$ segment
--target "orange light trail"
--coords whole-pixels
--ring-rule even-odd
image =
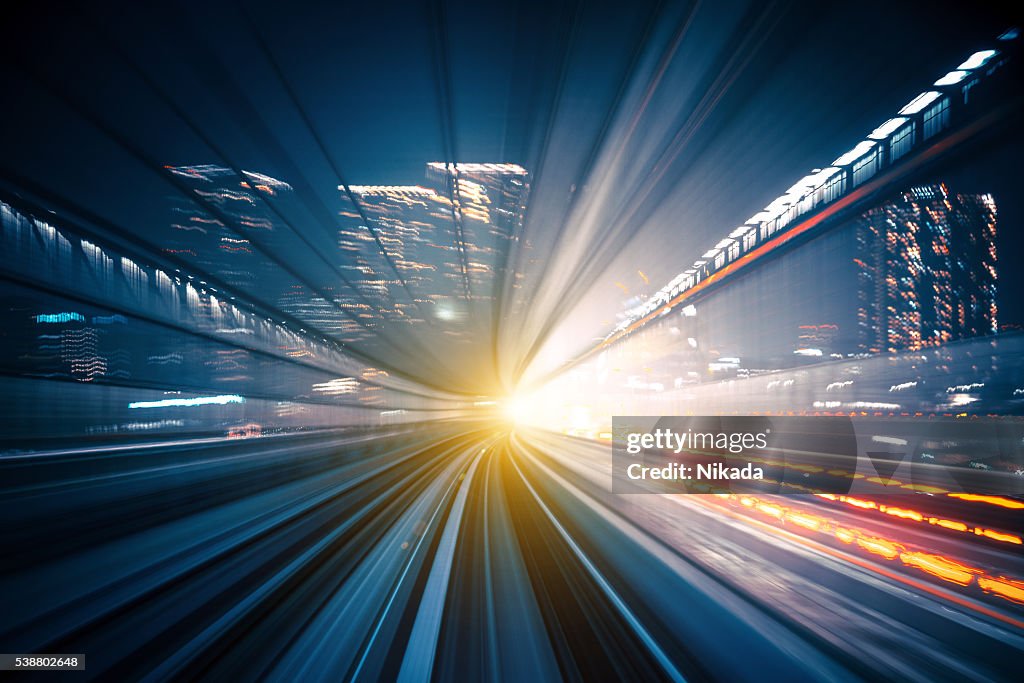
[[[974,533],[996,540],[1021,545],[1022,543],[1022,538],[1013,535],[997,532],[993,530],[976,528]]]
[[[985,592],[995,594],[1006,599],[1019,604],[1024,604],[1024,582],[1015,581],[1001,577],[995,579],[984,577],[978,577],[978,584]]]
[[[1011,509],[1024,509],[1024,502],[1019,501],[997,496],[981,495],[962,493],[948,493],[949,496],[963,500],[973,502],[982,502]]]
[[[957,532],[970,533],[997,541],[1019,545],[1024,544],[1024,539],[1014,534],[978,527],[972,527],[961,521],[945,519],[927,515],[914,509],[892,507],[869,500],[841,495],[822,493],[815,493],[817,497],[850,505],[865,510],[877,510],[882,513],[898,518],[920,523],[926,523]]]
[[[905,564],[916,567],[928,573],[950,582],[956,583],[962,586],[966,586],[970,584],[974,575],[978,574],[980,570],[959,563],[940,556],[919,552],[905,552],[900,555],[901,561]]]
[[[905,574],[892,571],[881,565],[865,560],[802,535],[788,531],[777,526],[725,507],[715,507],[731,517],[771,533],[780,534],[800,545],[880,575],[895,582],[907,585],[941,599],[949,601],[965,609],[980,613],[1019,629],[1024,629],[1024,621],[937,586],[922,582]],[[972,575],[983,592],[1024,606],[1024,582],[1003,576],[991,577],[978,568],[977,573]],[[858,531],[831,525],[830,529],[823,529],[819,532],[832,537],[850,545],[860,535]],[[925,571],[915,564],[903,564],[908,567]],[[720,497],[736,498],[735,493]],[[746,496],[754,506],[756,500]],[[951,560],[954,565],[963,566]]]
[[[884,512],[889,515],[921,522],[923,518],[922,514],[916,511],[892,507],[885,507]]]
[[[814,473],[824,472],[830,475],[853,479],[859,479],[889,487],[895,486],[921,493],[944,495],[968,502],[983,503],[1016,510],[1024,509],[1024,502],[999,496],[986,495],[951,492],[945,489],[933,486],[920,484],[904,483],[894,479],[887,480],[877,477],[867,477],[859,473],[853,473],[840,469],[825,470],[820,467],[808,465],[793,464],[782,461],[760,458],[750,458],[751,462],[755,462],[770,466]],[[800,489],[809,490],[789,482],[776,482],[784,485]],[[836,500],[831,494],[815,494],[820,496]],[[846,499],[850,504],[859,506],[855,499]]]
[[[880,538],[870,537],[859,537],[855,540],[859,546],[872,553],[880,555],[885,558],[891,560],[896,558],[900,553],[901,545]]]
[[[904,566],[921,571],[946,582],[966,588],[976,581],[979,588],[987,594],[1024,605],[1024,582],[1003,576],[991,577],[984,569],[967,565],[953,559],[932,553],[909,549],[905,545],[894,540],[842,526],[834,520],[752,496],[724,493],[715,495],[718,498],[737,502],[747,509],[756,511],[782,524],[790,523],[812,532],[816,532],[890,561],[900,561]],[[967,601],[962,604],[1023,628],[1024,623],[985,609]],[[779,532],[779,527],[765,524],[745,515],[739,515],[725,508],[731,516]],[[819,497],[848,502],[848,497],[818,493]],[[909,512],[900,508],[885,508],[886,512],[893,510]],[[978,529],[976,533],[986,535],[985,530]],[[858,503],[875,503],[856,499]]]

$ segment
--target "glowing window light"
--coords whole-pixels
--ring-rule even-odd
[[[829,166],[814,174],[813,175],[813,179],[809,179],[809,184],[815,189],[819,188],[823,186],[841,172],[842,169],[833,166]]]
[[[882,435],[873,435],[871,440],[876,443],[881,443],[904,446],[908,444],[907,440],[901,438]]]
[[[874,141],[866,140],[860,142],[852,149],[839,157],[833,162],[832,166],[844,166],[849,164],[867,154],[870,150],[874,148],[877,143]]]
[[[74,321],[79,322],[84,322],[85,318],[80,314],[76,312],[62,312],[51,314],[41,314],[34,316],[36,323],[44,324],[47,323],[65,323]]]
[[[219,395],[217,396],[189,398],[166,399],[154,401],[147,401],[133,402],[128,405],[129,409],[152,408],[181,407],[191,407],[205,405],[225,405],[231,403],[245,403],[245,398],[239,395]]]
[[[967,71],[955,70],[948,73],[933,84],[936,86],[944,86],[957,84],[964,80],[969,74]]]
[[[341,395],[356,392],[359,388],[359,382],[353,377],[333,379],[326,382],[313,384],[312,389],[314,393],[318,393],[330,395]]]
[[[805,176],[788,188],[785,194],[787,196],[798,198],[812,188],[820,169],[814,169],[811,173]]]
[[[473,173],[500,173],[520,175],[527,175],[528,173],[523,167],[517,164],[503,163],[463,163],[449,164],[445,162],[428,162],[428,167],[442,171],[454,167],[458,172]]]
[[[902,407],[900,404],[881,402],[858,401],[850,404],[850,407],[861,409],[898,410]]]
[[[910,115],[918,113],[942,96],[941,93],[934,91],[926,91],[915,98],[898,112],[900,115]]]
[[[729,235],[730,238],[738,238],[743,236],[755,228],[745,225],[737,228],[732,232]]]
[[[972,55],[965,61],[956,68],[959,70],[973,70],[979,68],[989,62],[994,56],[998,54],[998,51],[994,50],[986,50],[977,52]]]
[[[896,117],[890,119],[878,127],[868,135],[868,138],[876,140],[883,140],[887,138],[902,126],[910,120],[904,117]]]
[[[348,187],[353,193],[363,195],[436,196],[436,192],[432,189],[419,186],[385,185],[352,185]],[[341,185],[338,189],[344,191],[345,186]]]
[[[794,202],[798,199],[788,195],[784,195],[776,199],[768,205],[762,213],[765,215],[765,220],[772,220],[784,214]]]
[[[253,172],[242,170],[243,175],[254,182],[271,188],[282,190],[291,190],[292,188],[289,184],[285,182],[260,173]]]

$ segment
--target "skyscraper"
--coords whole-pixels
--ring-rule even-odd
[[[425,185],[354,185],[349,187],[359,205],[341,213],[342,224],[339,230],[339,248],[345,257],[343,266],[371,300],[383,307],[395,307],[400,315],[418,315],[414,309],[424,310],[441,321],[450,322],[465,317],[464,301],[490,302],[510,244],[521,222],[528,189],[526,169],[513,164],[448,164],[433,161],[427,165]],[[404,282],[415,301],[407,302],[399,291]],[[382,255],[376,244],[379,239],[387,258]],[[372,225],[364,225],[363,214]]]
[[[951,194],[944,184],[913,187],[895,199],[864,213],[856,222],[857,246],[858,335],[860,350],[873,353],[920,349],[997,332],[996,273],[996,207],[992,196]]]
[[[205,210],[202,205],[183,196],[173,196],[171,227],[175,236],[164,250],[197,264],[208,272],[216,274],[229,284],[245,289],[252,287],[259,278],[257,260],[246,234],[252,233],[265,235],[274,231],[274,220],[260,196],[273,197],[293,190],[288,184],[262,174],[244,171],[242,178],[230,169],[211,164],[167,167],[168,171],[184,181],[198,200],[214,207],[232,222],[232,227],[225,226],[220,219]]]
[[[443,194],[449,194],[454,181],[458,181],[459,196],[464,212],[493,227],[496,233],[508,239],[515,235],[520,227],[529,190],[527,171],[519,165],[503,163],[469,163],[447,164],[440,162],[429,162],[426,171],[427,184]]]
[[[260,293],[268,300],[280,299],[287,290],[288,281],[282,281],[279,271],[251,241],[258,240],[268,248],[281,239],[280,220],[272,213],[270,201],[292,193],[291,185],[263,174],[247,171],[238,172],[213,164],[198,165],[166,167],[169,172],[184,182],[195,198],[177,195],[171,198],[171,238],[164,250],[185,260],[244,294]],[[253,371],[248,353],[218,351],[216,360],[206,363],[216,381],[243,381],[251,378]],[[192,282],[187,282],[188,304],[198,307],[220,305],[216,298],[199,297]],[[218,311],[211,311],[210,321],[217,319]]]
[[[354,185],[350,188],[359,206],[341,213],[341,225],[338,231],[338,247],[342,256],[341,267],[369,301],[381,312],[417,316],[418,304],[433,303],[436,298],[451,295],[457,279],[459,260],[447,228],[450,210],[446,198],[429,188],[417,186],[377,185],[362,186]],[[415,300],[409,301],[403,290],[403,281]],[[364,214],[371,225],[366,225],[363,219]]]
[[[29,319],[37,329],[34,347],[20,358],[30,372],[41,376],[68,378],[82,382],[121,380],[132,378],[132,356],[124,340],[128,320],[122,315],[91,315],[66,311],[57,313],[48,312],[31,315]]]

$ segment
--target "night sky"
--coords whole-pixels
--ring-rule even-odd
[[[298,188],[312,215],[328,216],[338,208],[338,183],[421,183],[425,161],[444,159],[518,162],[535,174],[532,239],[542,244],[566,219],[554,206],[586,181],[588,162],[606,130],[617,130],[616,103],[631,93],[630,75],[656,63],[671,31],[686,27],[661,86],[637,121],[638,138],[621,162],[641,166],[662,153],[666,138],[651,131],[693,129],[657,185],[623,223],[608,227],[629,237],[605,277],[588,279],[573,320],[599,336],[624,298],[614,282],[643,293],[636,270],[645,272],[652,291],[802,175],[841,154],[933,81],[1019,19],[1004,3],[711,3],[699,6],[606,2],[579,3],[174,3],[159,8],[127,3],[56,10],[24,7],[5,21],[0,176],[9,188],[35,186],[146,236],[147,226],[166,220],[162,198],[169,193],[160,166],[224,162],[284,179]],[[951,172],[957,190],[994,192],[1000,208],[1000,250],[1006,263],[1020,248],[1021,200],[1012,185],[1021,145],[1019,137],[989,146]],[[1002,322],[1024,322],[1022,306],[1005,292],[1021,292],[1020,275],[1003,268]]]

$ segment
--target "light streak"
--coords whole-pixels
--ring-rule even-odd
[[[900,553],[901,546],[892,542],[880,538],[872,537],[858,537],[856,542],[859,546],[872,553],[880,555],[890,560],[896,558]]]
[[[974,575],[980,572],[980,570],[964,565],[940,556],[919,552],[905,552],[900,554],[900,560],[905,564],[915,567],[944,580],[966,586],[970,584]]]
[[[986,577],[979,576],[977,580],[979,587],[987,593],[991,593],[1008,600],[1020,604],[1024,604],[1024,582],[1010,580],[1000,577],[995,579]]]
[[[842,495],[823,493],[814,493],[817,497],[853,506],[865,510],[877,510],[882,513],[902,519],[933,525],[949,530],[966,533],[971,533],[998,541],[1020,545],[1024,544],[1024,539],[1012,534],[979,527],[973,528],[964,522],[931,516],[913,509],[888,506],[874,501]]]
[[[777,503],[771,503],[753,496],[727,493],[718,495],[720,499],[737,502],[748,510],[757,511],[784,525],[791,523],[811,532],[816,532],[890,561],[900,561],[904,566],[924,572],[943,581],[967,588],[975,583],[984,593],[1024,605],[1024,581],[1002,576],[992,577],[984,570],[941,555],[908,548],[900,542],[841,525],[836,521]],[[917,521],[917,511],[879,506],[873,502],[854,499],[860,504],[869,503],[889,514]],[[1014,624],[1021,623],[980,607],[955,600],[960,603]],[[738,518],[747,520],[761,527],[786,533],[780,529],[740,514]],[[836,501],[849,502],[849,497],[830,494],[815,494],[819,497]],[[893,578],[897,576],[860,562],[851,557],[844,558]],[[922,517],[922,519],[942,527],[944,520]],[[974,533],[991,537],[986,531],[992,530],[975,529]],[[795,535],[794,539],[807,544],[805,537]],[[819,549],[834,555],[826,546]],[[991,532],[996,535],[1009,537],[1011,535]],[[1012,536],[1014,544],[1022,540]],[[913,513],[907,517],[904,513]]]
[[[951,497],[973,502],[982,502],[1011,509],[1024,509],[1024,502],[1014,500],[997,496],[982,495],[963,493],[947,493]]]
[[[988,529],[975,528],[975,533],[999,541],[1020,545],[1024,542],[1020,537],[1010,534],[1003,533]]]
[[[154,401],[147,401],[133,402],[128,404],[129,409],[152,408],[181,407],[190,407],[206,405],[225,405],[231,403],[245,403],[245,398],[238,395],[219,395],[217,396],[190,398],[166,399]]]
[[[887,507],[884,511],[886,514],[912,520],[919,522],[923,520],[922,514],[917,511],[891,507]]]

